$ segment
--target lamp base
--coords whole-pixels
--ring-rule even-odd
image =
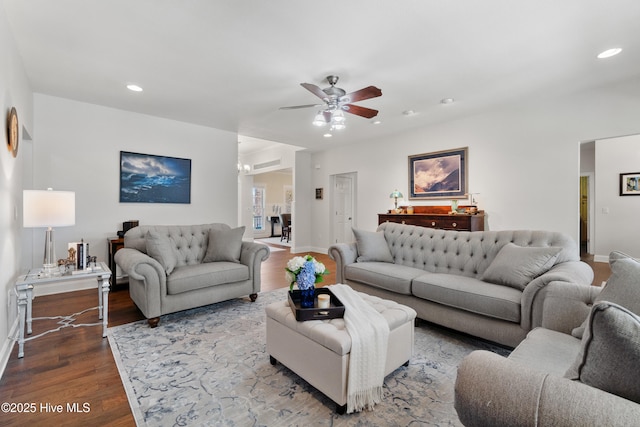
[[[57,263],[55,251],[54,230],[50,227],[45,231],[45,240],[43,270],[42,274],[46,277],[59,276],[60,272]]]
[[[42,276],[46,277],[50,277],[61,276],[61,273],[59,268],[57,264],[43,264],[42,275]]]

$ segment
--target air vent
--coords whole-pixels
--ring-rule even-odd
[[[281,163],[281,159],[276,159],[278,160],[274,160],[267,162],[256,164],[254,164],[253,169],[256,170],[262,169],[274,166],[279,166]]]

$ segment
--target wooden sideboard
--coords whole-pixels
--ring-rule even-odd
[[[403,213],[392,213],[378,214],[378,223],[389,222],[440,229],[464,231],[484,231],[484,222],[485,218],[484,211],[478,211],[475,214],[463,213],[450,214],[451,208],[448,206],[415,206],[413,214]]]

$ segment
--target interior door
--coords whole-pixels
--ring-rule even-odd
[[[334,176],[332,192],[333,215],[332,228],[333,243],[346,243],[354,241],[352,230],[354,213],[355,200],[354,193],[356,173],[350,173],[348,174],[340,174]]]

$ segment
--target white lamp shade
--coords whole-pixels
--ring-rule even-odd
[[[69,191],[37,190],[23,190],[23,227],[53,227],[70,226],[75,225],[75,192]]]

